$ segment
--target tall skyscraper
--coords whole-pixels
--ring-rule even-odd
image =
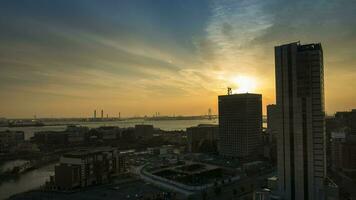
[[[279,188],[285,199],[298,200],[317,200],[324,199],[324,183],[326,176],[325,120],[324,103],[324,84],[323,53],[321,44],[310,44],[302,45],[298,42],[275,47],[276,92],[278,116],[278,174],[280,183]]]
[[[245,94],[239,94],[223,95],[218,97],[219,115],[219,153],[224,156],[231,157],[241,157],[239,158],[255,155],[261,143],[260,144],[262,129],[262,94],[253,94],[247,93]]]

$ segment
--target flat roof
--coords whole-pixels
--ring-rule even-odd
[[[236,94],[224,95],[220,95],[217,97],[222,98],[239,98],[254,97],[262,97],[262,94],[252,93],[240,93]]]
[[[94,154],[102,152],[112,151],[116,149],[115,148],[109,147],[101,147],[103,148],[87,149],[83,149],[67,153],[62,156],[66,157],[77,156],[82,156],[87,155]]]

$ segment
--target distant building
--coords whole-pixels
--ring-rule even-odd
[[[344,142],[345,142],[346,136],[344,132],[332,132],[331,135],[331,140],[330,145],[331,143],[330,149],[331,159],[330,157],[331,165],[332,169],[337,170],[341,168],[342,164],[342,154],[341,147]]]
[[[356,109],[354,109],[349,112],[337,112],[335,115],[335,117],[338,122],[339,126],[343,126],[343,127],[347,128],[347,133],[348,133],[352,135],[356,135]]]
[[[96,129],[95,129],[97,133],[98,138],[104,140],[108,141],[111,140],[118,140],[116,139],[120,138],[121,130],[119,127],[115,126],[103,126]]]
[[[86,150],[80,150],[75,152],[64,154],[60,159],[59,165],[55,166],[55,174],[47,185],[49,189],[58,190],[71,190],[77,188],[81,188],[94,185],[101,184],[109,182],[112,177],[122,173],[126,172],[125,157],[121,155],[116,149],[112,148],[98,148],[100,149]]]
[[[35,152],[39,152],[40,150],[37,145],[32,143],[29,141],[24,141],[24,142],[19,144],[14,148],[12,150],[17,153],[27,153],[31,152],[31,153]]]
[[[267,183],[268,189],[270,189],[272,191],[277,191],[278,189],[278,177],[276,176],[272,176],[274,177],[270,177],[267,179]]]
[[[334,171],[341,172],[350,177],[356,180],[356,142],[353,140],[354,139],[344,132],[332,132],[331,137],[331,166]]]
[[[342,163],[341,168],[342,166],[342,171],[348,176],[356,180],[356,143],[345,143],[341,144],[341,149]]]
[[[174,152],[175,147],[172,145],[163,145],[159,147],[151,147],[147,148],[149,154],[155,155],[159,155],[163,156],[169,154],[173,154]]]
[[[277,106],[273,104],[271,105],[267,105],[267,131],[269,138],[269,142],[271,143],[275,143],[276,141],[277,135],[278,123],[277,116],[278,118],[277,111]]]
[[[20,144],[24,142],[24,132],[22,131],[13,131],[7,130],[5,131],[1,131],[0,134],[0,152],[7,152],[11,150],[11,148],[15,147]]]
[[[41,146],[53,147],[54,146],[61,146],[69,144],[78,144],[86,142],[88,136],[89,129],[88,127],[78,126],[68,126],[66,130],[62,131],[47,131],[35,132],[33,138],[32,136],[31,141]]]
[[[35,132],[33,137],[30,140],[39,145],[48,146],[57,146],[64,145],[68,143],[68,135],[66,132],[62,131],[43,131],[39,132]]]
[[[271,200],[271,191],[269,189],[265,188],[261,189],[260,189],[254,192],[253,199],[254,200]]]
[[[187,128],[187,133],[188,151],[193,153],[204,152],[216,152],[217,150],[217,142],[219,127],[218,125],[204,124],[200,124],[200,125],[193,127]]]
[[[172,145],[164,145],[159,148],[160,152],[160,155],[163,156],[169,154],[173,154],[174,152],[174,146]]]
[[[218,97],[219,111],[219,153],[224,156],[231,157],[238,157],[242,158],[256,155],[256,153],[261,146],[262,122],[262,95],[246,93],[247,94],[241,94],[223,95]]]
[[[154,128],[153,125],[141,124],[137,125],[135,125],[135,137],[138,138],[148,139],[153,137],[154,132]]]
[[[335,170],[341,168],[341,160],[342,156],[341,147],[344,143],[350,143],[348,144],[355,143],[356,145],[356,108],[350,111],[336,112],[334,116],[328,116],[325,121],[326,121],[326,125],[327,147],[327,152],[329,167]],[[342,139],[335,137],[335,133],[342,133]],[[340,162],[335,162],[335,159],[340,159]],[[337,156],[335,153],[337,151],[340,155]]]
[[[159,155],[160,153],[160,148],[156,147],[151,147],[147,148],[148,153],[152,155]]]
[[[71,125],[70,127],[69,125],[65,131],[68,135],[68,143],[84,143],[86,140],[88,136],[89,128],[87,127],[81,126],[77,126]]]
[[[5,126],[9,125],[8,124],[8,120],[5,118],[0,118],[0,127]]]
[[[332,136],[331,136],[333,132],[339,132],[342,130],[344,133],[343,128],[340,127],[339,124],[334,116],[327,116],[325,119],[325,125],[326,147],[326,151],[327,163],[328,167],[332,167],[333,166],[330,166],[334,164],[331,159],[332,159]]]
[[[261,188],[263,189],[259,189],[255,191],[254,190],[253,199],[254,200],[281,200],[283,199],[279,196],[273,193],[270,189],[266,188]]]
[[[325,122],[324,89],[324,76],[323,53],[321,44],[312,44],[302,45],[298,42],[275,47],[276,92],[278,116],[278,168],[279,188],[285,199],[296,200],[314,200],[325,199],[326,159]]]

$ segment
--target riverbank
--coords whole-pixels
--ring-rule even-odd
[[[4,182],[11,181],[15,181],[17,180],[27,173],[32,172],[30,171],[36,170],[42,167],[57,163],[59,160],[59,156],[57,155],[53,155],[55,156],[50,156],[43,159],[37,160],[27,161],[19,165],[14,165],[13,167],[6,170],[0,172],[0,184]]]
[[[33,190],[38,188],[45,184],[45,182],[49,180],[50,176],[54,174],[54,167],[56,163],[52,163],[52,164],[47,165],[27,172],[23,174],[22,174],[15,179],[7,180],[1,182],[0,185],[0,199],[7,199],[13,195]]]

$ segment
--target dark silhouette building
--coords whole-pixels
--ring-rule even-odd
[[[154,133],[154,129],[153,125],[143,124],[137,124],[139,125],[135,125],[135,136],[136,138],[147,139],[152,138]]]
[[[326,161],[325,128],[324,93],[324,76],[323,53],[321,43],[302,45],[298,42],[275,47],[276,93],[277,107],[278,113],[277,117],[278,121],[278,164],[279,188],[284,198],[294,200],[314,200],[325,199]]]
[[[246,158],[255,155],[261,146],[262,122],[262,94],[254,94],[246,93],[244,94],[239,94],[223,95],[218,97],[219,115],[219,153],[224,156]]]
[[[126,173],[125,157],[121,154],[114,148],[96,148],[98,149],[84,150],[80,150],[73,152],[64,154],[60,159],[60,163],[55,166],[55,175],[51,177],[51,181],[47,183],[47,188],[55,190],[71,190],[109,182],[112,177],[122,173]]]

